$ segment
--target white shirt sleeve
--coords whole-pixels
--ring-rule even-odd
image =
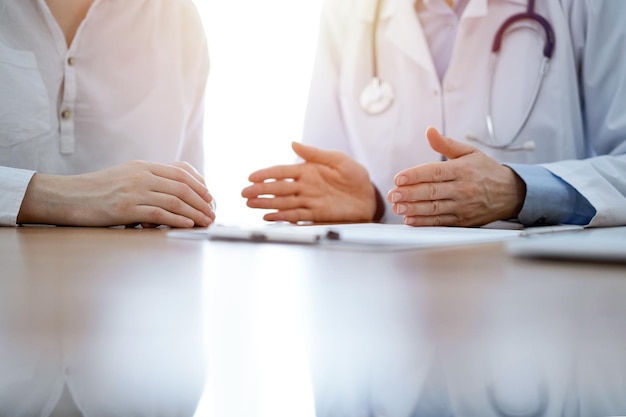
[[[0,199],[0,226],[15,226],[20,208],[27,188],[35,171],[11,168],[0,166],[0,192],[2,196]]]

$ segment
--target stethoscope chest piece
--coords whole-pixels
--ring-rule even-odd
[[[363,90],[360,96],[360,104],[362,109],[369,114],[374,115],[382,113],[390,107],[394,99],[394,94],[391,85],[377,77],[374,77],[370,82]]]

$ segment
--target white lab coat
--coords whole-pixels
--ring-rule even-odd
[[[345,152],[366,166],[374,183],[384,195],[393,185],[393,178],[400,170],[441,159],[430,147],[423,132],[431,125],[441,129],[445,135],[477,147],[501,162],[541,164],[578,190],[597,210],[589,226],[626,225],[626,28],[622,23],[626,10],[626,2],[594,0],[554,0],[537,2],[536,10],[549,21],[554,29],[556,41],[555,51],[537,103],[516,144],[532,140],[537,145],[534,151],[509,151],[495,150],[465,138],[469,132],[487,141],[485,101],[488,85],[488,62],[494,35],[507,18],[526,9],[526,0],[470,0],[462,16],[448,71],[440,83],[412,0],[383,0],[377,39],[379,75],[394,87],[395,103],[384,114],[372,116],[361,111],[358,96],[372,78],[372,52],[371,37],[375,0],[327,0],[323,9],[319,48],[311,88],[303,139],[305,143]],[[542,56],[544,32],[525,28],[508,32],[505,37],[493,83],[493,114],[496,136],[505,143],[517,128],[530,101]],[[386,221],[401,221],[387,207]]]

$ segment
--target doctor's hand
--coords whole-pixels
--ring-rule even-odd
[[[277,210],[263,216],[265,221],[284,221],[295,223],[301,221],[324,222],[364,222],[373,220],[376,209],[376,196],[374,187],[365,168],[349,157],[341,152],[324,150],[294,142],[292,147],[296,154],[302,158],[304,162],[292,165],[276,166],[256,171],[249,176],[249,181],[253,183],[242,191],[242,196],[248,199],[247,204],[250,208],[270,209]]]
[[[67,176],[39,174],[34,175],[27,189],[17,220],[18,224],[33,223],[78,226],[111,226],[139,224],[149,227],[160,225],[175,227],[209,226],[215,219],[213,199],[206,187],[200,174],[190,165],[184,162],[164,164],[141,161],[133,161],[107,169],[87,174]]]
[[[482,152],[472,147],[442,136],[435,128],[429,127],[426,132],[427,139],[434,150],[446,157],[447,161],[426,164],[401,171],[395,177],[396,188],[389,191],[387,198],[396,214],[404,216],[404,223],[413,226],[480,226],[496,220],[505,220],[515,218],[521,210],[526,192],[525,182],[511,169],[502,165]]]

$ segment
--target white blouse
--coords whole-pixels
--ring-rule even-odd
[[[135,159],[166,163],[185,160],[203,171],[203,106],[208,64],[206,40],[198,14],[191,0],[95,0],[69,48],[62,32],[44,0],[0,1],[0,225],[14,225],[28,184],[34,172],[69,175],[95,171]]]

